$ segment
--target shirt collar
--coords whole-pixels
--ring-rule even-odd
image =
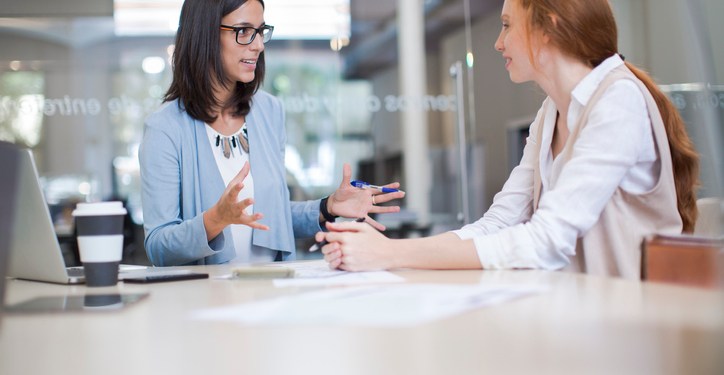
[[[572,98],[579,102],[582,106],[586,106],[591,97],[604,78],[614,69],[624,64],[624,62],[617,53],[615,54],[605,60],[596,67],[587,75],[581,80],[571,93]]]

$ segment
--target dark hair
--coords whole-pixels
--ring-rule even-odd
[[[251,83],[230,82],[225,76],[221,60],[220,45],[220,29],[221,19],[248,1],[258,1],[264,6],[263,0],[185,0],[181,11],[173,56],[173,80],[164,98],[164,102],[178,99],[188,114],[195,119],[209,123],[216,121],[212,108],[235,108],[234,115],[241,116],[249,113],[252,98],[263,82],[265,70],[264,51],[258,58],[254,79]],[[235,85],[233,94],[228,102],[220,103],[214,95],[215,85]]]
[[[607,58],[618,53],[616,22],[608,0],[518,0],[518,3],[527,14],[529,40],[533,31],[541,31],[550,37],[551,42],[564,53],[586,63],[592,67],[596,67]],[[672,159],[678,210],[682,219],[684,232],[692,232],[697,218],[696,189],[698,185],[699,157],[686,131],[685,124],[678,111],[669,99],[658,87],[650,76],[627,61],[626,65],[647,88],[655,100],[665,126]],[[533,50],[529,52],[532,61]]]

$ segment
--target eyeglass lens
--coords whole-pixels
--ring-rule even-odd
[[[269,26],[264,26],[258,29],[255,29],[251,27],[245,27],[238,29],[236,35],[236,39],[237,43],[244,45],[252,43],[257,33],[261,34],[263,43],[267,43],[272,37],[273,27]]]

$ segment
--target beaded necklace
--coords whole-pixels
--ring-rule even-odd
[[[247,126],[245,122],[239,132],[230,136],[223,136],[217,133],[215,140],[215,145],[221,148],[224,157],[227,159],[235,155],[233,149],[240,147],[244,152],[249,153],[249,148]]]

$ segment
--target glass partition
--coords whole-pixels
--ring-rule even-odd
[[[516,163],[522,139],[544,96],[533,84],[512,85],[501,57],[492,47],[500,29],[500,11],[504,0],[372,0],[327,0],[305,1],[266,1],[266,22],[275,26],[273,40],[266,45],[267,71],[264,89],[282,100],[286,113],[286,163],[289,186],[295,199],[314,199],[330,194],[341,183],[343,163],[351,163],[354,177],[377,185],[398,180],[409,194],[401,203],[404,212],[377,218],[390,227],[389,236],[412,236],[449,230],[482,215]],[[41,174],[50,181],[80,181],[75,184],[55,184],[79,193],[74,199],[126,199],[136,225],[142,224],[137,153],[143,132],[143,119],[158,107],[172,77],[170,60],[182,0],[115,0],[111,6],[87,9],[85,0],[62,0],[63,6],[22,8],[19,2],[0,11],[0,139],[33,148]],[[710,89],[701,96],[673,85],[667,88],[688,120],[695,105],[720,108],[724,55],[720,41],[724,31],[713,15],[724,13],[720,0],[636,2],[612,0],[619,23],[622,54],[649,71],[664,85],[694,83]],[[721,197],[722,114],[697,116],[694,138],[704,154],[704,195]]]

